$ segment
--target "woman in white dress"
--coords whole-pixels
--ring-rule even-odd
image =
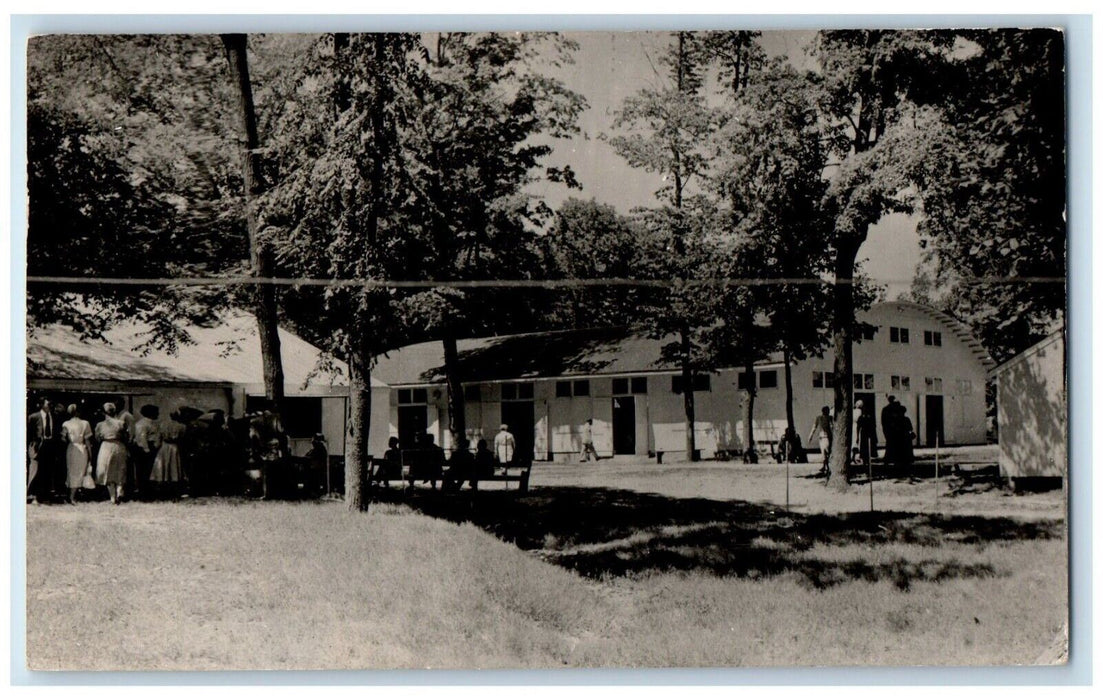
[[[97,483],[107,486],[112,503],[118,505],[120,492],[126,481],[128,454],[126,444],[128,436],[125,422],[116,417],[116,406],[111,402],[104,404],[105,419],[95,427],[95,437],[100,443],[97,461]]]
[[[181,417],[178,411],[173,411],[170,415],[170,421],[161,427],[160,434],[161,444],[153,463],[150,478],[151,483],[170,485],[174,498],[178,495],[179,484],[183,477],[180,443],[183,438],[186,427],[181,421]]]
[[[93,432],[89,422],[81,418],[80,412],[76,404],[72,404],[67,407],[71,418],[62,425],[62,437],[67,444],[66,453],[66,484],[69,490],[69,503],[75,504],[77,491],[81,486],[83,478],[91,471],[91,461]]]

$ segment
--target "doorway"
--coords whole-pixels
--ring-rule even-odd
[[[927,446],[933,446],[936,442],[940,445],[944,445],[945,441],[943,429],[943,397],[940,395],[927,395],[925,398],[925,412],[926,416],[925,425],[925,437]]]
[[[636,425],[635,397],[629,396],[621,396],[612,398],[612,415],[613,449],[615,455],[635,455]]]
[[[534,407],[534,401],[502,401],[501,406],[502,423],[508,425],[509,432],[513,434],[516,443],[514,461],[521,465],[531,464],[534,456],[534,434],[535,430]]]
[[[398,407],[398,437],[401,449],[411,449],[415,447],[418,436],[425,432],[427,428],[427,407],[423,405],[406,405]]]

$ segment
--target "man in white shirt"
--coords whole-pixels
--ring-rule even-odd
[[[580,462],[588,462],[591,455],[596,463],[599,458],[594,446],[592,425],[594,420],[588,419],[582,426],[581,430],[583,446],[580,457]]]

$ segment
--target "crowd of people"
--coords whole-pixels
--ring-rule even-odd
[[[885,448],[883,458],[884,464],[902,468],[910,466],[914,459],[913,445],[916,436],[905,406],[898,402],[895,396],[889,395],[887,405],[881,410],[881,431],[884,437]],[[872,410],[867,409],[863,400],[858,400],[855,404],[854,416],[856,435],[856,444],[854,448],[854,463],[868,468],[878,456],[877,424]],[[808,440],[810,445],[817,441],[823,458],[822,475],[829,475],[829,457],[834,444],[833,433],[833,419],[829,407],[824,406],[814,422]]]
[[[128,411],[122,399],[105,402],[95,416],[84,415],[87,411],[81,404],[59,405],[44,396],[27,419],[27,491],[29,503],[60,500],[75,504],[80,499],[103,498],[103,491],[114,505],[126,499],[177,499],[184,496],[239,494],[245,489],[246,465],[261,461],[276,461],[288,456],[287,440],[273,414],[258,413],[236,422],[236,431],[230,427],[222,410],[205,411],[183,406],[171,412],[165,421],[158,406],[150,404],[142,406],[137,419]]]

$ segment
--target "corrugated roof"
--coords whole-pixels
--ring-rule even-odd
[[[677,365],[661,361],[661,347],[676,340],[675,336],[659,339],[650,338],[639,332],[623,328],[573,330],[458,340],[460,373],[467,381],[494,381],[531,378],[629,374],[678,371]],[[372,375],[390,385],[437,384],[445,382],[443,348],[439,340],[407,346],[378,357]]]
[[[210,327],[188,326],[186,330],[195,343],[179,346],[176,356],[157,349],[144,353],[136,349],[148,338],[149,326],[133,322],[116,325],[106,332],[104,340],[83,340],[71,329],[58,325],[36,329],[28,336],[27,363],[28,379],[45,379],[234,384],[239,385],[264,385],[259,338],[254,317],[238,311],[224,314],[217,325]],[[314,374],[322,354],[320,350],[287,330],[279,330],[286,391],[295,392],[306,386],[347,386],[347,369],[343,362],[333,360],[333,370]]]

